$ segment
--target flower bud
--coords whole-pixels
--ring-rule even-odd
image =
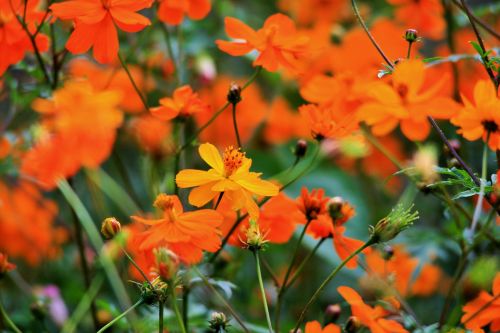
[[[1,278],[8,272],[16,268],[16,266],[8,261],[8,256],[0,252],[0,278]]]
[[[306,140],[300,139],[299,139],[296,144],[294,152],[294,155],[299,159],[305,156],[305,153],[306,155],[308,145]]]
[[[171,251],[163,247],[153,249],[153,253],[155,257],[155,269],[158,274],[162,279],[167,280],[171,279],[172,277],[176,275],[177,270],[180,263],[179,259],[177,255]]]
[[[234,83],[231,83],[227,97],[227,101],[232,104],[236,104],[240,102],[242,100],[241,95],[241,87],[237,84],[233,82]]]
[[[410,43],[414,43],[414,42],[418,41],[418,34],[417,30],[413,29],[408,29],[405,31],[404,38],[405,40]]]
[[[101,234],[107,239],[111,239],[115,237],[121,230],[121,225],[119,221],[115,218],[114,217],[110,217],[105,219],[102,223],[101,228]]]
[[[413,205],[406,210],[402,204],[398,204],[395,208],[392,209],[389,215],[377,222],[374,228],[372,225],[371,229],[372,239],[374,243],[385,242],[389,241],[393,239],[402,231],[410,227],[413,223],[413,221],[417,220],[419,217],[418,211],[412,212]]]
[[[331,304],[326,307],[325,312],[325,325],[336,322],[340,316],[341,312],[341,308],[339,304]]]
[[[226,332],[227,327],[228,326],[228,321],[224,313],[220,312],[212,312],[211,317],[209,321],[209,332],[212,333],[219,333]]]
[[[354,333],[358,332],[361,328],[362,326],[360,321],[357,317],[353,316],[350,316],[346,322],[344,326],[344,331],[348,333]]]
[[[268,241],[265,235],[261,233],[259,225],[256,220],[251,219],[249,222],[249,226],[246,230],[246,240],[243,242],[248,249],[252,251],[257,251],[263,248]]]
[[[327,202],[326,207],[329,214],[332,220],[335,225],[342,225],[355,215],[355,211],[353,207],[346,201],[341,197],[337,196],[332,198]]]

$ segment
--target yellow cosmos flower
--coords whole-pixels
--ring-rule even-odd
[[[207,171],[189,169],[180,171],[176,177],[176,183],[181,188],[188,188],[195,187],[191,192],[189,196],[189,203],[195,206],[200,207],[212,200],[219,194],[223,192],[225,197],[230,201],[234,210],[245,208],[252,218],[257,218],[259,214],[259,209],[252,196],[254,194],[262,196],[276,196],[279,192],[279,187],[268,181],[260,179],[261,173],[249,172],[253,160],[246,157],[244,153],[237,149],[231,147],[226,148],[222,156],[214,145],[208,143],[200,144],[199,151],[201,158],[212,168]]]

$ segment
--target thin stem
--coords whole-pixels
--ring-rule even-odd
[[[292,333],[297,333],[298,330],[303,321],[306,314],[310,307],[316,300],[325,288],[336,275],[345,265],[348,262],[354,257],[364,250],[366,248],[376,243],[373,237],[368,240],[368,241],[355,251],[348,256],[344,261],[334,269],[318,288],[311,297],[302,311],[294,329]]]
[[[270,316],[268,307],[266,294],[265,292],[260,266],[259,253],[258,249],[253,252],[255,258],[256,264],[256,268],[259,286],[263,303],[267,323],[268,327],[270,333],[273,333],[273,330]]]
[[[160,301],[159,304],[159,333],[163,333],[164,329],[163,330],[164,324],[164,306],[163,302]]]
[[[486,49],[483,41],[477,28],[476,23],[472,16],[470,9],[464,0],[459,0],[461,1],[462,9],[467,16],[470,22],[477,39],[478,43],[482,50],[481,59],[482,57],[484,67],[493,84],[496,90],[498,87],[498,83],[492,70],[487,64],[489,62],[489,58],[486,54]]]
[[[126,315],[137,307],[144,303],[144,300],[141,298],[133,305],[129,308],[123,312],[117,317],[100,329],[97,333],[101,333],[106,331],[107,329],[113,325],[122,318],[126,316]]]
[[[407,58],[408,59],[410,59],[412,46],[413,44],[413,42],[408,42]]]
[[[172,44],[171,37],[170,33],[167,26],[164,23],[160,22],[159,24],[164,35],[168,53],[170,58],[174,64],[175,66],[176,81],[177,85],[179,85],[181,81],[180,74],[180,64],[176,59]]]
[[[473,215],[472,223],[471,224],[469,236],[472,241],[474,233],[482,211],[482,205],[484,197],[484,189],[486,182],[487,166],[488,144],[490,134],[488,133],[486,142],[484,144],[482,160],[482,164],[481,183],[479,196],[476,205]]]
[[[172,307],[174,311],[176,318],[178,322],[179,327],[182,333],[187,333],[183,321],[182,316],[180,312],[178,307],[177,302],[175,291],[175,286],[171,285],[169,287],[171,294]]]
[[[404,170],[404,167],[398,159],[385,147],[384,147],[381,143],[376,137],[372,135],[366,127],[362,126],[361,129],[364,136],[370,143],[386,157],[400,170]]]
[[[139,272],[145,281],[148,283],[152,290],[155,290],[155,288],[150,280],[146,274],[135,261],[129,254],[123,246],[121,246],[121,248],[123,252],[128,259],[132,264]]]
[[[236,109],[237,103],[231,103],[232,105],[232,113],[233,125],[237,142],[239,148],[243,147],[242,146],[237,124],[236,113]]]
[[[189,288],[185,283],[183,287],[182,306],[182,319],[185,327],[187,332],[189,332],[189,302],[190,290]]]
[[[500,40],[500,34],[482,20],[476,16],[471,12],[469,12],[469,17],[473,19],[476,23],[493,36],[498,40]],[[466,10],[458,0],[452,0],[453,3],[463,11],[465,12],[465,10]]]
[[[355,15],[373,45],[377,50],[387,64],[390,68],[393,68],[394,66],[378,44],[369,30],[361,16],[355,0],[351,0],[352,7]]]
[[[195,272],[201,279],[207,288],[220,300],[238,323],[240,325],[244,332],[248,333],[250,332],[246,327],[243,321],[232,307],[228,302],[217,290],[210,282],[205,275],[204,275],[200,272],[196,266],[191,267]]]
[[[481,312],[486,309],[497,300],[500,296],[500,294],[496,294],[492,299],[487,302],[482,306],[475,312],[462,323],[464,325],[474,318]]]
[[[126,63],[120,54],[119,52],[118,54],[118,58],[122,67],[125,71],[134,89],[141,100],[142,103],[146,112],[150,111],[149,110],[149,107],[147,102],[145,98],[141,92],[134,79],[132,76]]]
[[[17,333],[22,333],[22,332],[15,324],[10,318],[8,315],[1,302],[0,303],[0,313],[3,320],[7,326],[8,327],[14,332]]]
[[[214,206],[213,210],[217,210],[217,209],[219,206],[223,197],[224,193],[225,192],[221,192],[218,197],[216,204]]]
[[[280,284],[279,281],[270,264],[265,258],[261,258],[261,262],[264,268],[267,272],[273,281],[276,287],[279,287]]]
[[[283,285],[283,289],[284,288],[288,289],[297,279],[305,266],[309,261],[316,253],[317,251],[323,243],[327,238],[321,238],[317,243],[313,249],[307,256],[300,264],[297,268],[287,285]]]

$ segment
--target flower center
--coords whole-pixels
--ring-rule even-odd
[[[176,212],[175,212],[173,196],[171,196],[164,194],[159,194],[154,203],[154,207],[155,207],[163,211],[164,215],[164,218],[168,220],[169,222],[173,222],[176,220],[177,216]]]
[[[483,128],[488,132],[490,133],[494,133],[498,131],[499,128],[496,122],[491,120],[486,120],[482,121]]]
[[[408,92],[409,89],[408,89],[407,85],[403,84],[401,84],[397,86],[396,90],[399,96],[404,100],[406,99]]]
[[[244,161],[245,157],[245,153],[241,152],[239,148],[237,149],[232,146],[230,146],[225,149],[223,156],[223,160],[225,175],[228,176],[232,175],[237,169],[241,167]]]
[[[111,1],[113,0],[101,0],[102,4],[105,9],[109,9],[111,5]]]

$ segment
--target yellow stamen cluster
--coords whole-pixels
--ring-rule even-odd
[[[230,146],[225,149],[223,156],[223,159],[224,169],[226,176],[229,176],[233,174],[237,169],[241,167],[244,161],[245,157],[245,153],[241,152],[239,148],[237,149],[232,146]]]
[[[173,196],[171,196],[162,193],[158,195],[153,205],[164,212],[164,216],[171,222],[175,221],[176,217],[176,213],[175,213]]]

